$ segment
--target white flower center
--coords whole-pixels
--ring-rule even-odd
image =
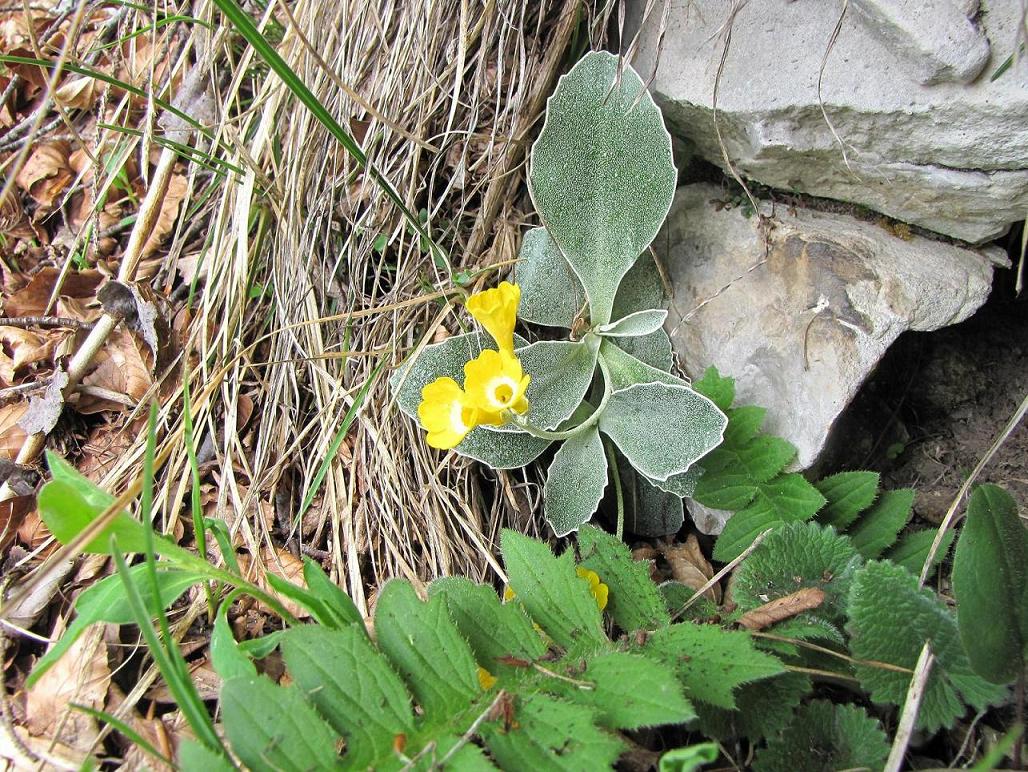
[[[512,378],[508,376],[499,376],[490,381],[486,391],[486,396],[490,404],[498,410],[505,409],[511,406],[518,388],[518,383]]]

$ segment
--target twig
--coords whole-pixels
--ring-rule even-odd
[[[676,613],[672,615],[672,621],[676,620],[704,594],[754,551],[773,529],[769,528],[758,535],[750,546],[732,561],[726,565],[698,589],[694,593]]]
[[[26,393],[44,389],[50,384],[50,379],[47,378],[41,381],[30,382],[0,389],[0,403],[5,403]]]
[[[0,317],[0,326],[6,326],[22,328],[35,327],[54,328],[67,327],[84,330],[90,330],[95,326],[91,323],[68,317],[38,316],[25,316],[21,317]]]
[[[923,586],[933,563],[934,558],[941,544],[945,534],[957,518],[956,511],[969,490],[985,467],[1023,418],[1028,410],[1028,395],[1027,393],[1019,406],[987,452],[981,459],[964,482],[948,509],[932,543],[919,577],[919,586]]]
[[[438,761],[434,768],[444,769],[448,761],[463,747],[474,737],[482,723],[490,716],[503,699],[507,699],[507,692],[501,689],[490,704],[473,722],[461,737],[450,749],[443,758]]]
[[[911,680],[903,710],[891,750],[884,768],[883,772],[899,772],[914,728],[931,669],[935,658],[930,649],[930,643],[926,642],[923,647],[914,670],[914,674]]]

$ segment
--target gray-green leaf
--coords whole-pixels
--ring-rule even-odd
[[[727,419],[714,403],[687,387],[658,383],[635,384],[613,393],[599,421],[600,429],[614,440],[621,451],[641,473],[654,480],[665,480],[670,476],[682,473],[721,442]]]
[[[545,326],[571,328],[576,315],[584,309],[586,298],[581,283],[544,227],[530,229],[524,236],[518,262],[514,269],[514,281],[520,286],[522,293],[517,316],[528,322]]]
[[[669,136],[660,113],[637,73],[627,65],[619,74],[619,57],[605,52],[592,52],[583,57],[559,82],[548,102],[546,121],[531,153],[530,190],[535,204],[549,232],[584,285],[590,304],[593,323],[608,323],[618,285],[644,248],[652,241],[669,210],[676,181]]]
[[[648,335],[660,329],[667,317],[667,311],[663,309],[650,309],[635,312],[612,322],[598,326],[597,333],[609,337],[636,337]]]
[[[598,346],[595,339],[591,341],[574,342],[568,341],[540,341],[516,351],[525,372],[532,377],[526,395],[529,402],[529,410],[525,416],[532,425],[544,429],[554,429],[570,416],[582,402],[593,379],[597,358]]]
[[[597,508],[607,483],[607,459],[598,429],[594,426],[562,443],[557,451],[549,468],[544,488],[544,514],[557,536],[564,536],[578,529],[581,525],[589,520]]]

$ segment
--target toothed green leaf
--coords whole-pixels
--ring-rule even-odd
[[[619,57],[605,52],[592,52],[581,59],[559,82],[548,102],[546,120],[531,153],[530,190],[534,202],[550,234],[582,282],[590,301],[592,322],[601,324],[610,321],[617,285],[653,239],[671,206],[676,176],[672,160],[670,139],[659,111],[637,73],[629,67],[619,69]]]
[[[825,496],[827,503],[818,519],[822,522],[835,527],[841,531],[851,524],[861,512],[868,508],[874,502],[878,487],[880,475],[873,472],[855,471],[835,474],[823,479],[816,484],[819,491]]]
[[[575,646],[602,646],[607,640],[601,625],[601,614],[585,580],[576,576],[574,557],[570,549],[557,558],[547,545],[506,529],[501,535],[501,547],[511,587],[530,617],[561,646],[568,648]]]
[[[1006,690],[988,683],[974,674],[959,639],[955,619],[939,598],[930,589],[918,588],[917,577],[905,569],[887,562],[873,561],[856,573],[850,589],[848,609],[851,654],[859,660],[882,662],[913,670],[925,641],[929,641],[936,659],[929,676],[917,722],[917,728],[930,732],[949,726],[964,713],[964,700],[979,710],[1002,698]],[[910,681],[911,674],[868,665],[856,664],[856,675],[875,702],[903,705]]]
[[[895,542],[899,533],[909,520],[915,495],[913,489],[898,489],[883,492],[878,499],[873,508],[861,515],[856,523],[848,532],[855,548],[867,559],[878,558],[883,551]]]
[[[594,526],[586,525],[579,530],[578,537],[580,556],[580,565],[594,571],[609,588],[607,612],[623,631],[650,630],[669,625],[670,619],[659,591],[650,577],[649,562],[634,560],[628,548],[621,540]]]
[[[704,704],[699,704],[700,727],[704,734],[722,739],[741,737],[755,739],[775,736],[785,728],[792,719],[793,711],[812,688],[810,678],[802,673],[787,672],[776,676],[738,687],[735,692],[737,708],[731,711]]]
[[[728,709],[736,707],[732,692],[737,686],[781,673],[785,669],[779,660],[756,649],[749,634],[741,631],[728,631],[719,627],[683,622],[656,631],[647,641],[643,648],[643,653],[665,663],[674,670],[683,684],[688,698]]]
[[[715,509],[738,510],[747,505],[757,493],[759,484],[770,480],[795,458],[796,448],[785,440],[772,436],[762,435],[753,438],[744,444],[733,446],[723,445],[715,449],[703,459],[704,474],[698,483],[693,497],[702,504]]]
[[[725,432],[725,445],[729,447],[738,447],[747,443],[755,436],[762,426],[766,416],[766,408],[750,405],[731,408],[726,411],[729,422]]]
[[[782,735],[771,739],[766,748],[758,751],[754,763],[754,769],[763,772],[794,772],[799,769],[815,772],[834,772],[841,769],[881,769],[888,755],[890,746],[879,722],[857,706],[843,704],[837,705],[825,700],[815,700],[800,708],[796,713],[792,722]]]
[[[935,529],[928,528],[911,531],[900,538],[899,542],[886,553],[885,557],[892,562],[919,576],[926,560],[931,546],[937,533]],[[939,548],[932,561],[933,567],[939,565],[945,558],[953,542],[954,532],[950,529],[944,536]]]
[[[693,382],[693,387],[696,391],[710,399],[723,411],[727,411],[731,406],[735,397],[735,383],[733,378],[721,376],[715,367],[711,366],[705,372],[702,378]]]

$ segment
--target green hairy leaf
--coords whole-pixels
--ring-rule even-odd
[[[714,558],[727,563],[743,552],[761,532],[769,528],[778,527],[788,522],[800,522],[811,518],[823,505],[825,500],[818,490],[798,474],[787,474],[757,486],[757,493],[752,502],[729,519],[715,546]]]
[[[745,612],[805,588],[816,588],[825,592],[825,602],[807,614],[834,622],[843,622],[845,603],[854,574],[863,562],[847,537],[837,535],[832,528],[809,522],[787,524],[770,534],[740,565],[735,572],[731,595],[741,611]]]
[[[750,405],[730,408],[725,411],[729,421],[725,434],[725,444],[731,447],[738,447],[744,445],[755,436],[761,428],[766,416],[766,408]]]
[[[698,392],[714,402],[717,407],[723,411],[729,410],[735,398],[735,383],[733,378],[721,376],[715,367],[711,366],[705,372],[701,379],[693,383],[693,388]]]
[[[974,490],[968,506],[966,521],[955,549],[952,582],[957,601],[959,633],[971,664],[977,674],[994,683],[1011,683],[1024,671],[1028,644],[1028,533],[1018,515],[1016,503],[1010,495],[996,485],[981,485]]]
[[[658,768],[659,772],[694,772],[705,764],[715,761],[720,753],[717,743],[708,742],[675,749],[668,751],[661,756]]]
[[[802,673],[786,672],[779,675],[739,686],[735,691],[736,709],[731,711],[704,704],[699,705],[700,727],[706,735],[723,739],[742,737],[754,739],[774,736],[783,730],[792,718],[792,712],[812,689],[811,679]]]
[[[911,489],[899,489],[882,492],[873,508],[863,514],[848,532],[855,548],[867,559],[873,559],[879,557],[883,551],[895,542],[899,533],[909,520],[916,492]]]
[[[607,483],[607,459],[598,429],[593,427],[564,442],[558,449],[548,470],[543,495],[545,516],[557,536],[564,536],[576,530],[589,520],[598,507]]]
[[[893,548],[886,553],[885,557],[892,562],[904,568],[918,577],[926,560],[937,531],[933,529],[919,529],[905,534]],[[945,558],[954,540],[954,532],[950,529],[945,534],[938,550],[933,559],[933,567],[939,565]]]
[[[656,631],[645,644],[642,652],[670,666],[685,686],[685,695],[691,699],[728,709],[736,707],[732,689],[742,684],[773,676],[784,671],[779,660],[756,649],[748,633],[740,631],[728,631],[719,627],[683,622]]]
[[[309,625],[288,630],[281,639],[282,654],[296,685],[328,721],[334,730],[347,740],[346,762],[355,768],[368,768],[377,760],[391,756],[394,738],[398,735],[413,733],[414,719],[410,698],[402,681],[371,643],[363,629],[355,625],[337,631]]]
[[[818,482],[816,487],[825,496],[827,504],[819,516],[819,520],[840,530],[844,529],[852,523],[860,513],[872,505],[876,496],[880,477],[878,473],[859,471],[835,474]]]
[[[517,264],[514,269],[514,281],[521,287],[522,293],[518,314],[524,321],[545,326],[571,328],[575,318],[585,307],[585,293],[577,277],[544,227],[530,229],[524,236]]]
[[[505,528],[501,537],[501,545],[511,587],[517,594],[517,598],[532,619],[561,646],[568,648],[577,645],[602,645],[607,639],[601,627],[601,614],[585,580],[579,579],[575,573],[574,557],[571,550],[564,552],[559,558],[555,557],[547,545]]]
[[[564,770],[568,772],[610,768],[624,747],[619,739],[595,727],[595,713],[591,709],[542,694],[536,694],[521,699],[516,706],[517,728],[508,729],[500,722],[485,723],[481,734],[492,755],[502,768],[513,770]]]
[[[226,610],[223,605],[216,617],[210,641],[210,661],[215,671],[221,679],[226,681],[235,678],[247,678],[257,676],[257,671],[255,666],[248,656],[239,648],[228,622],[227,615],[221,610]]]
[[[338,766],[337,736],[295,687],[279,687],[262,675],[248,678],[235,678],[223,683],[220,696],[223,726],[234,752],[249,769],[261,772],[265,770],[285,770],[289,772],[305,772],[312,769],[332,769]]]
[[[712,508],[735,510],[743,508],[757,495],[760,484],[770,480],[795,458],[796,448],[786,441],[776,437],[763,435],[752,438],[743,444],[733,445],[726,443],[716,448],[703,459],[705,473],[697,485],[694,497],[701,503]]]
[[[650,630],[668,625],[670,621],[663,599],[650,577],[648,562],[634,560],[628,547],[619,539],[594,526],[586,525],[579,530],[578,537],[580,556],[580,565],[595,572],[609,588],[607,612],[623,631]]]
[[[235,768],[226,757],[216,753],[194,739],[186,739],[179,745],[178,754],[178,768],[185,770],[205,770],[205,772],[234,772]]]
[[[676,177],[672,159],[670,138],[658,109],[637,74],[630,67],[618,72],[619,57],[605,52],[592,52],[583,57],[559,82],[548,103],[545,123],[530,156],[530,192],[548,231],[586,289],[593,323],[609,323],[618,285],[644,249],[650,244],[671,207]]]
[[[304,555],[303,562],[303,575],[309,591],[313,597],[319,601],[321,606],[330,619],[326,624],[337,629],[342,629],[354,624],[359,625],[363,630],[363,617],[350,597],[343,592],[336,584],[332,582],[319,565],[308,557]]]
[[[409,583],[392,579],[382,588],[375,611],[375,630],[378,646],[406,681],[418,703],[428,716],[452,715],[466,708],[478,692],[477,665],[469,647],[450,618],[443,597],[436,596],[423,604]]]
[[[800,769],[816,772],[835,772],[842,769],[881,769],[888,755],[890,746],[879,722],[858,707],[850,705],[836,705],[825,700],[815,700],[797,710],[793,721],[783,734],[770,741],[767,748],[757,752],[753,769],[764,772],[793,772]]]
[[[913,670],[924,643],[929,640],[936,660],[930,673],[916,727],[929,732],[951,725],[964,711],[964,702],[980,709],[1002,698],[1005,690],[992,685],[975,675],[959,640],[955,618],[931,590],[918,588],[917,577],[905,569],[887,562],[874,561],[856,573],[849,593],[848,612],[852,656],[862,660],[884,662]],[[856,674],[875,702],[903,705],[910,681],[910,674],[868,665],[857,664]]]
[[[599,423],[600,429],[612,439],[621,451],[641,473],[654,480],[663,480],[686,471],[692,464],[720,443],[727,420],[723,413],[709,400],[687,387],[656,383],[642,383],[613,393]]]

